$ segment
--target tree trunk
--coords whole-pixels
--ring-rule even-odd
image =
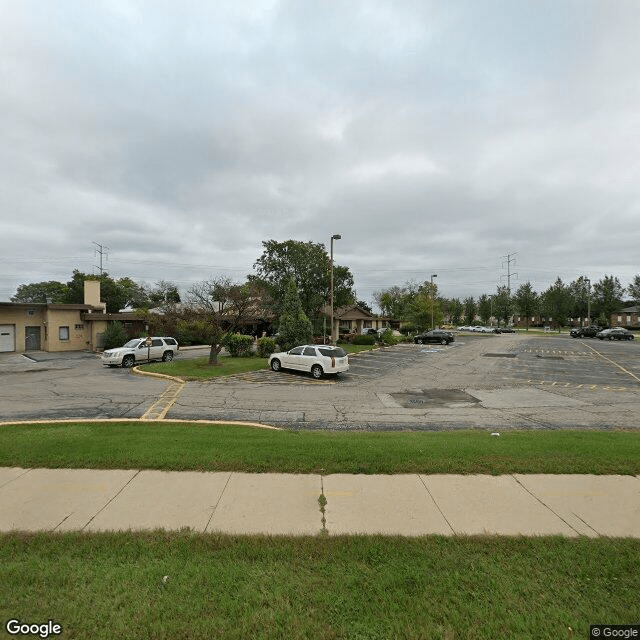
[[[223,345],[215,343],[211,345],[208,363],[209,366],[221,366],[221,364],[218,357]]]

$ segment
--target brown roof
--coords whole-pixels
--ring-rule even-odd
[[[334,309],[334,318],[345,320],[369,319],[375,317],[374,314],[367,311],[356,304],[352,304]],[[326,315],[330,314],[329,306],[326,306],[323,311]]]

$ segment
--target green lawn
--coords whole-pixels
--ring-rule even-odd
[[[239,426],[160,422],[80,423],[9,425],[0,427],[0,466],[64,468],[132,468],[141,469],[313,473],[460,473],[464,474],[545,473],[640,474],[640,430],[617,431],[535,430],[505,431],[498,438],[483,430],[431,432],[357,432],[286,430],[279,431]]]
[[[30,622],[53,620],[62,626],[62,638],[109,640],[116,638],[157,639],[314,639],[534,640],[587,639],[590,623],[636,623],[640,617],[640,540],[568,538],[428,537],[413,539],[394,537],[281,537],[202,535],[186,531],[170,533],[156,531],[147,533],[65,534],[7,534],[0,536],[0,597],[3,626],[11,617]]]
[[[207,357],[191,359],[177,359],[171,362],[150,363],[139,366],[140,370],[168,375],[181,378],[185,380],[199,380],[231,375],[264,369],[268,368],[268,362],[267,358],[220,356],[220,366],[209,366]]]

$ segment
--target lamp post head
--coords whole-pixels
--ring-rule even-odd
[[[331,239],[333,240],[337,240],[341,239],[341,235],[339,234],[334,234]]]

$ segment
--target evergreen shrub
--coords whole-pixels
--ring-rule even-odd
[[[123,346],[129,339],[129,337],[122,323],[117,321],[109,324],[103,333],[104,346],[104,350],[116,348]]]
[[[258,356],[264,358],[268,358],[271,354],[275,352],[276,342],[274,338],[264,336],[257,341],[257,350]]]
[[[252,355],[253,337],[249,335],[233,334],[226,334],[223,340],[224,346],[232,357],[248,357]]]

